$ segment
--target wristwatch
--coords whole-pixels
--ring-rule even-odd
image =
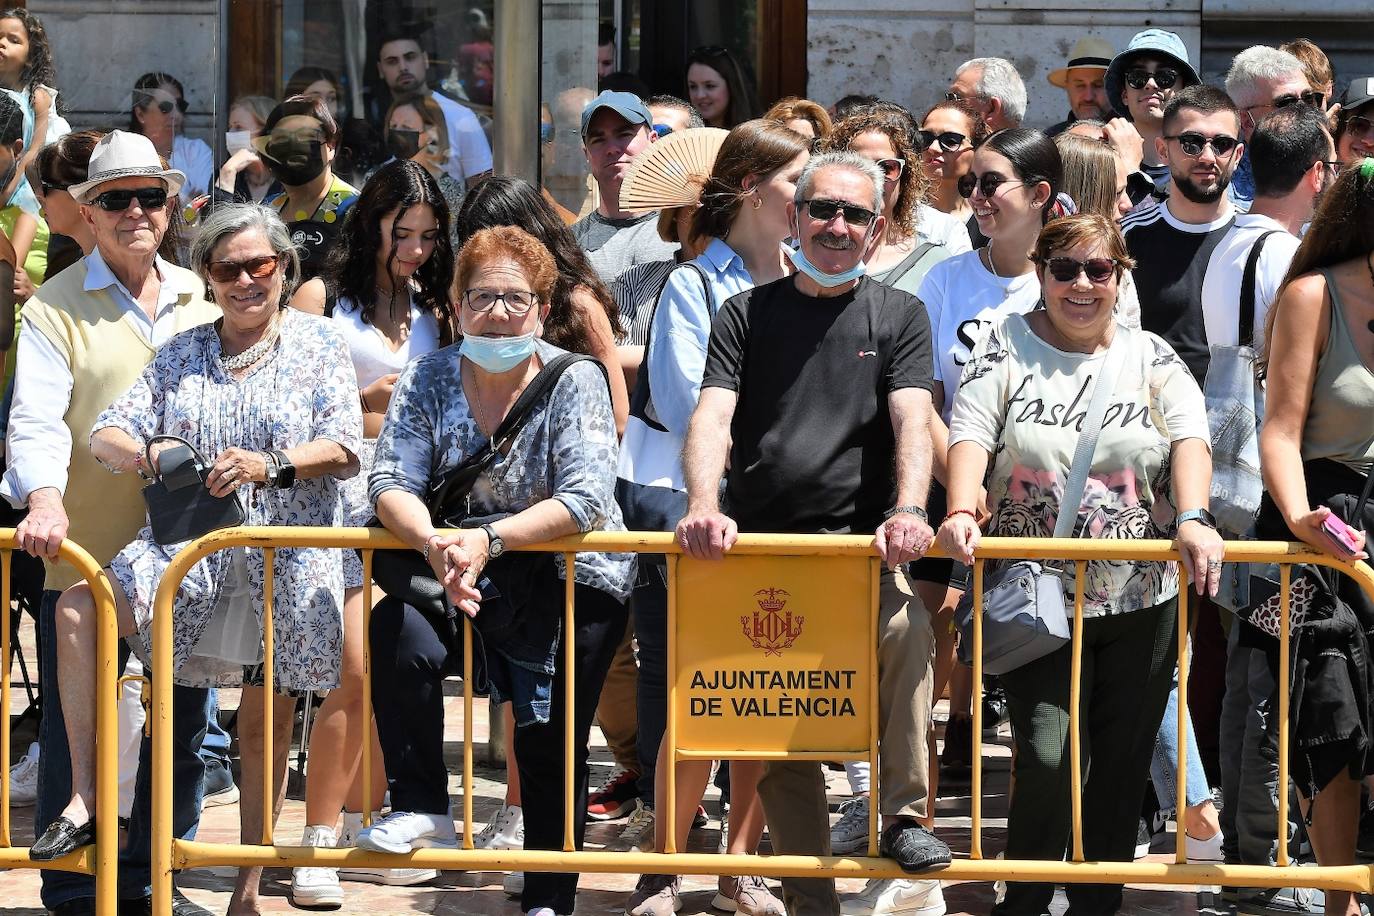
[[[1177,513],[1172,530],[1176,533],[1183,523],[1196,520],[1208,528],[1217,529],[1217,524],[1215,517],[1205,508],[1199,508]]]
[[[885,513],[885,518],[890,518],[897,514],[914,514],[924,522],[928,522],[927,512],[924,508],[919,506],[910,505],[908,506],[897,506]]]
[[[276,472],[273,476],[269,470],[269,480],[276,488],[287,489],[293,486],[296,481],[296,470],[294,466],[287,458],[284,452],[280,450],[272,450],[270,454],[276,466]]]
[[[488,556],[491,560],[499,557],[504,553],[505,547],[504,541],[494,529],[491,524],[482,524],[481,529],[489,537]]]

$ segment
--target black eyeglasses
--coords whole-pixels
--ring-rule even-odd
[[[206,269],[211,280],[222,283],[235,282],[239,277],[241,272],[247,272],[252,279],[262,279],[271,275],[276,271],[279,259],[276,255],[255,257],[244,261],[232,261],[226,260],[210,262]]]
[[[1126,83],[1133,89],[1138,90],[1143,89],[1152,79],[1158,89],[1165,90],[1171,89],[1179,80],[1180,75],[1177,70],[1166,67],[1161,67],[1152,71],[1141,67],[1129,69],[1124,75]]]
[[[1083,261],[1065,257],[1053,257],[1039,261],[1057,282],[1073,282],[1084,272],[1092,283],[1105,283],[1115,275],[1117,262],[1110,258],[1093,258]]]
[[[167,204],[168,192],[163,188],[139,188],[137,189],[121,189],[104,192],[93,199],[91,203],[108,212],[121,212],[127,209],[130,203],[136,199],[143,210],[159,210]]]
[[[480,313],[490,311],[499,300],[503,303],[506,311],[513,316],[523,316],[537,303],[537,296],[531,291],[512,290],[503,292],[485,288],[471,288],[464,291],[464,299],[467,305],[472,311]]]
[[[962,95],[952,90],[948,90],[944,95],[945,101],[954,102],[959,102],[970,101],[976,99],[986,99],[986,96],[979,94]]]
[[[1275,109],[1292,106],[1299,103],[1303,103],[1320,110],[1324,108],[1324,93],[1309,90],[1296,94],[1285,94],[1274,99],[1270,102],[1247,106],[1242,110],[1248,113],[1259,108],[1271,108]]]
[[[944,152],[954,152],[962,148],[967,140],[966,136],[957,132],[949,131],[938,133],[923,129],[917,132],[921,142],[922,149],[927,149],[937,143]]]
[[[158,110],[165,114],[170,114],[174,107],[184,114],[188,111],[189,105],[184,99],[179,98],[174,101],[166,100],[162,100],[157,103]]]
[[[996,194],[999,188],[1005,185],[1013,186],[1023,184],[1022,182],[1007,178],[995,172],[986,172],[979,177],[970,172],[958,178],[957,188],[960,195],[966,199],[971,198],[975,189],[979,190],[983,198],[990,199]]]
[[[834,219],[837,214],[842,214],[846,225],[862,228],[868,227],[877,215],[874,211],[845,202],[821,199],[802,201],[810,217],[826,224]]]
[[[1217,156],[1226,157],[1236,148],[1239,143],[1238,139],[1224,134],[1209,137],[1196,132],[1184,132],[1177,135],[1164,135],[1163,140],[1177,140],[1184,154],[1192,158],[1200,156],[1205,146],[1209,146],[1213,149]]]

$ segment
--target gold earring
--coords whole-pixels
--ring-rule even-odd
[[[762,204],[761,199],[755,193],[754,199],[752,205],[752,209],[756,210],[760,208]]]

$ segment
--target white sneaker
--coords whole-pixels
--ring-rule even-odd
[[[870,805],[868,796],[856,796],[841,805],[839,810],[842,816],[831,828],[830,835],[832,855],[848,855],[865,851],[868,843],[870,827]]]
[[[935,880],[893,879],[870,879],[864,889],[857,894],[843,895],[840,899],[840,913],[844,916],[879,916],[883,914],[911,914],[915,916],[944,916],[946,909],[940,882]]]
[[[10,768],[10,800],[13,805],[20,806],[32,805],[36,802],[37,794],[40,749],[38,742],[33,742],[24,756]]]
[[[450,814],[435,814],[394,811],[357,833],[355,841],[357,847],[379,852],[406,853],[416,848],[440,847],[445,848],[457,848],[457,841],[454,823]]]
[[[552,908],[546,907],[539,907],[528,912],[525,916],[556,916],[555,912]]]
[[[323,867],[297,867],[292,870],[290,900],[293,906],[338,908],[343,904],[343,894],[336,869]],[[338,844],[333,830],[329,827],[306,825],[300,845],[308,847],[333,848]]]
[[[1187,861],[1193,864],[1222,863],[1224,859],[1222,848],[1223,835],[1219,829],[1213,837],[1206,839],[1197,839],[1185,833],[1185,841]]]
[[[503,805],[496,815],[473,839],[474,847],[480,849],[494,849],[499,850],[522,849],[524,842],[524,824],[522,807],[513,805]]]
[[[523,893],[524,883],[524,872],[511,872],[505,874],[502,884],[503,890],[509,897],[518,897]]]
[[[371,868],[360,866],[345,866],[337,870],[340,880],[395,886],[409,886],[424,883],[438,877],[437,869],[417,868]],[[362,813],[345,811],[342,818],[343,826],[337,845],[343,848],[357,847],[357,837],[362,828]],[[380,812],[373,814],[374,826],[381,818]]]

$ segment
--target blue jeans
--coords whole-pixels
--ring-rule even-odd
[[[1166,710],[1158,731],[1151,766],[1151,779],[1162,811],[1172,810],[1176,804],[1177,763],[1179,746],[1177,669],[1175,669],[1173,686],[1169,694]],[[1186,804],[1190,807],[1211,799],[1210,787],[1197,748],[1191,716],[1185,720],[1186,730],[1183,737],[1186,741],[1186,763],[1187,769]]]
[[[68,745],[59,692],[55,608],[60,592],[45,589],[38,617],[42,653],[39,667],[43,704],[39,735],[41,749],[34,831],[37,836],[62,813],[71,797],[71,771]],[[173,751],[173,828],[183,839],[193,839],[198,825],[205,766],[198,753],[205,735],[213,691],[178,686],[174,688]],[[152,840],[151,809],[151,738],[143,738],[126,850],[119,855],[119,897],[139,899],[151,893],[150,881]],[[93,876],[46,869],[42,871],[42,904],[50,910],[72,900],[95,897]]]
[[[200,750],[200,756],[207,766],[217,761],[227,769],[230,761],[229,753],[231,744],[231,736],[221,725],[219,719],[219,708],[217,690],[209,689],[208,729]]]

